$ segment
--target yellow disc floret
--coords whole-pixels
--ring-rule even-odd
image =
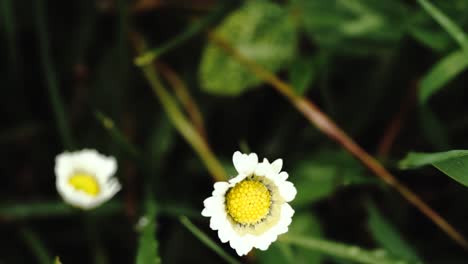
[[[267,187],[261,182],[254,180],[244,180],[229,190],[226,196],[226,210],[233,220],[241,224],[254,224],[265,218],[269,212],[271,203],[271,195]]]
[[[95,196],[99,194],[100,190],[99,185],[95,177],[91,175],[86,173],[79,172],[74,174],[69,178],[68,182],[74,189],[82,191],[87,194],[91,196]]]

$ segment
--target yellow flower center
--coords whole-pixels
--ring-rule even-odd
[[[74,174],[70,177],[68,181],[71,186],[77,190],[83,191],[85,193],[91,196],[95,196],[99,194],[100,190],[99,185],[95,177],[89,174],[81,172],[79,172]]]
[[[236,185],[231,189],[229,191],[226,197],[226,208],[229,215],[237,222],[241,224],[254,224],[266,217],[269,212],[271,203],[271,195],[267,187],[261,182],[253,180],[244,180]]]

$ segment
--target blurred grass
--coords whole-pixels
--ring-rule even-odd
[[[59,91],[59,83],[50,53],[49,32],[46,19],[47,17],[44,0],[39,0],[34,2],[36,32],[39,43],[39,48],[41,57],[43,72],[45,76],[46,84],[47,88],[58,131],[65,149],[72,150],[73,146],[72,136],[68,124],[67,114]]]

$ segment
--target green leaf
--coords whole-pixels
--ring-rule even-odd
[[[468,150],[451,150],[451,151],[432,153],[426,153],[412,152],[408,153],[404,159],[399,162],[399,167],[402,169],[408,169],[417,168],[439,162],[444,161],[451,159],[456,159],[463,158],[468,155]]]
[[[310,39],[323,48],[343,51],[347,53],[358,54],[364,54],[384,48],[390,48],[395,47],[395,43],[401,39],[404,31],[407,11],[405,7],[396,1],[351,0],[347,1],[334,0],[324,1],[296,0],[292,3],[294,12],[298,15],[300,23]]]
[[[54,264],[62,264],[62,262],[61,262],[59,257],[57,255],[54,261]]]
[[[308,57],[297,57],[295,61],[291,65],[289,72],[289,76],[290,82],[298,95],[304,95],[314,81],[316,77],[315,64],[314,58]]]
[[[370,204],[369,203],[368,210],[369,217],[368,222],[369,228],[374,238],[378,244],[395,256],[397,256],[409,260],[413,262],[421,262],[420,258],[413,247],[404,240],[401,235],[395,227],[388,221],[384,217],[377,209],[374,205]]]
[[[137,252],[136,263],[139,264],[153,264],[162,263],[158,254],[158,242],[155,237],[156,233],[156,210],[157,210],[155,202],[151,198],[147,198],[146,205],[146,214],[139,220],[138,227],[140,232],[139,243],[139,247]]]
[[[452,151],[433,153],[418,153],[410,152],[403,160],[399,162],[399,167],[403,169],[415,168],[431,164],[438,169],[450,177],[462,184],[468,187],[468,150],[450,150]]]
[[[331,195],[337,188],[352,184],[357,184],[370,182],[370,180],[362,176],[365,174],[362,165],[353,158],[349,153],[342,151],[324,150],[302,160],[294,166],[290,178],[294,183],[298,191],[296,197],[291,204],[297,207],[304,206]]]
[[[320,264],[323,260],[323,256],[320,252],[312,251],[299,247],[293,247],[290,245],[283,243],[273,243],[267,251],[263,251],[257,250],[256,254],[260,262],[260,263],[271,264],[269,263],[275,264],[276,263],[281,264],[285,263],[304,264]],[[289,228],[288,234],[293,235],[303,235],[313,237],[322,237],[323,235],[319,220],[316,216],[310,213],[300,213],[294,216],[294,219]]]
[[[258,1],[246,1],[242,7],[227,17],[215,31],[220,36],[225,39],[244,56],[256,62],[270,71],[277,71],[287,62],[291,60],[295,52],[296,44],[296,33],[293,21],[288,17],[288,13],[276,4],[266,1],[256,0]],[[199,75],[202,89],[207,92],[218,95],[235,96],[262,82],[237,61],[213,44],[209,44],[203,52]]]
[[[450,81],[456,77],[468,67],[468,51],[459,50],[452,53],[445,57],[435,64],[423,78],[420,83],[419,98],[421,103],[426,103],[431,96],[442,88]]]

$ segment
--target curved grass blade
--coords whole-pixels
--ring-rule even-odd
[[[432,17],[437,21],[463,49],[468,50],[468,39],[466,35],[462,29],[454,22],[447,16],[435,6],[430,3],[429,1],[425,0],[418,0],[418,2],[426,11]]]
[[[420,83],[419,99],[421,103],[425,104],[431,96],[442,88],[462,72],[467,69],[468,65],[468,49],[464,50],[460,50],[453,52],[437,62],[423,78]]]

